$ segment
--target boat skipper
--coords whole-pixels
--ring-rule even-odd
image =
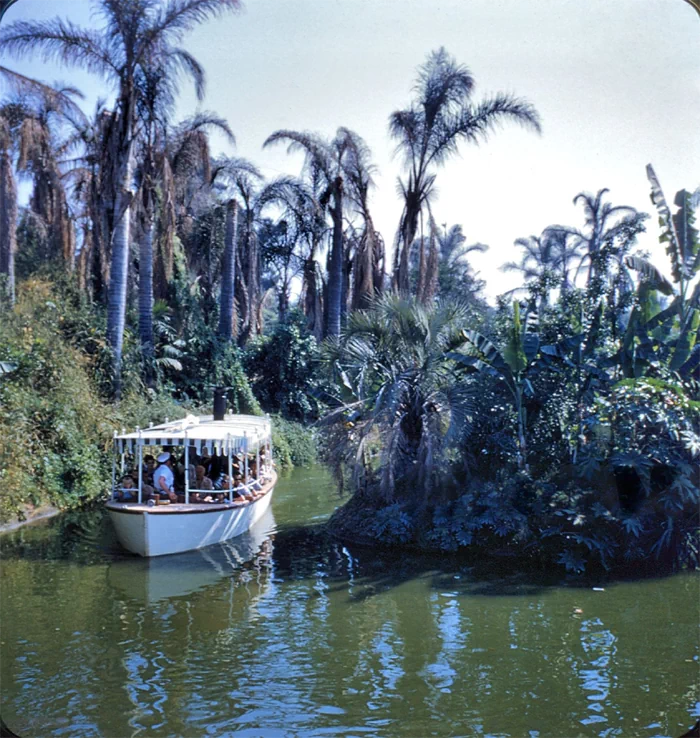
[[[153,485],[156,493],[162,496],[167,496],[172,503],[177,501],[177,496],[174,491],[174,483],[173,460],[171,454],[167,452],[163,452],[157,458],[158,466],[153,475]]]

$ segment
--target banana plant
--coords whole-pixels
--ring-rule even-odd
[[[680,190],[675,197],[676,212],[672,213],[652,166],[647,165],[647,175],[651,185],[651,199],[659,215],[660,241],[666,244],[666,251],[671,261],[672,285],[649,261],[637,256],[629,256],[626,261],[627,266],[641,274],[641,279],[637,293],[637,303],[630,317],[620,352],[620,363],[627,378],[641,375],[649,363],[663,358],[669,370],[686,376],[697,366],[696,346],[700,324],[700,282],[695,281],[700,269],[700,240],[694,224],[694,212],[700,202],[700,188],[691,194],[686,190]],[[664,310],[655,310],[656,292],[673,298]],[[663,349],[661,357],[658,349]]]
[[[538,333],[531,330],[536,319],[535,313],[528,308],[521,320],[520,303],[516,300],[513,304],[513,317],[508,332],[506,342],[501,352],[485,335],[473,330],[463,330],[462,335],[466,343],[471,347],[472,353],[450,352],[448,356],[469,371],[489,373],[501,378],[507,387],[513,403],[517,419],[517,460],[519,469],[529,473],[527,461],[527,416],[524,398],[534,396],[534,389],[527,375],[529,368],[537,357],[539,352],[540,339]]]
[[[540,346],[541,359],[547,364],[563,366],[569,377],[575,384],[576,424],[567,424],[572,461],[576,463],[584,438],[584,407],[591,402],[596,392],[611,380],[604,362],[596,360],[595,354],[604,314],[604,304],[601,300],[595,309],[587,331],[583,329],[584,323],[583,308],[578,332],[554,344]],[[576,435],[575,443],[571,443],[571,432],[575,429]]]

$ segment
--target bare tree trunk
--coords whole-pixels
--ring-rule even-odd
[[[17,197],[17,189],[10,155],[8,149],[1,149],[0,154],[0,273],[6,276],[6,290],[11,306],[15,301],[15,268],[14,263],[16,248],[16,228],[18,208]]]
[[[232,199],[227,203],[226,212],[226,227],[225,246],[223,262],[218,335],[226,341],[232,340],[233,334],[234,308],[234,295],[236,252],[238,205],[236,200]]]
[[[343,245],[342,215],[343,209],[343,186],[342,179],[337,177],[334,184],[334,203],[331,209],[331,215],[333,222],[333,239],[328,278],[328,289],[327,326],[326,335],[332,337],[340,335],[341,325],[341,314],[342,310],[344,250]]]
[[[112,235],[112,253],[108,301],[108,311],[107,338],[113,353],[113,369],[114,395],[117,400],[121,397],[121,369],[126,307],[130,238],[130,221],[133,193],[131,189],[133,165],[131,144],[125,154],[124,168],[115,204],[115,215],[116,221]]]
[[[144,230],[140,241],[139,256],[139,330],[144,370],[144,378],[147,386],[151,388],[154,384],[154,345],[153,322],[153,245],[155,226],[155,220],[152,212],[146,212]]]

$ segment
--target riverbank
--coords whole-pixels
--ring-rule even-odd
[[[575,510],[568,506],[571,494],[563,495],[556,485],[519,478],[497,487],[488,483],[474,483],[465,491],[442,494],[439,499],[418,501],[411,496],[385,502],[375,489],[358,492],[333,513],[326,525],[328,533],[337,539],[378,550],[406,550],[431,554],[457,553],[466,560],[490,559],[511,562],[513,571],[544,571],[555,568],[568,575],[642,576],[670,574],[675,571],[697,569],[697,552],[700,545],[700,531],[692,527],[694,510],[678,510],[673,522],[677,531],[676,537],[666,549],[654,544],[667,519],[654,512],[654,500],[648,502],[648,510],[639,514],[646,522],[646,529],[629,526],[630,517],[623,508],[608,509],[601,505],[599,495],[580,488],[579,494],[590,499]]]
[[[58,515],[63,511],[51,505],[46,505],[38,507],[28,505],[20,512],[21,518],[10,522],[0,523],[0,536],[17,530],[22,527],[42,521],[45,521]]]

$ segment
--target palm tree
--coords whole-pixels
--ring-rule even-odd
[[[521,273],[525,282],[525,288],[528,288],[540,297],[540,307],[548,306],[549,299],[549,292],[556,284],[555,272],[558,262],[557,241],[546,230],[542,235],[516,239],[514,245],[522,249],[523,253],[520,263],[509,261],[500,267],[501,271]],[[516,290],[510,290],[510,294],[524,288],[516,288]]]
[[[243,230],[240,248],[237,252],[237,260],[239,267],[237,274],[238,295],[237,300],[240,317],[238,336],[240,345],[244,345],[250,336],[259,334],[258,316],[261,291],[260,280],[260,263],[259,246],[255,226],[260,210],[259,193],[258,189],[263,177],[259,170],[251,163],[244,159],[233,157],[221,157],[214,162],[214,171],[212,177],[214,187],[221,186],[232,191],[241,199],[243,214]]]
[[[385,257],[384,244],[379,233],[375,230],[369,207],[369,194],[374,184],[373,177],[376,172],[376,167],[371,161],[371,151],[362,138],[354,132],[346,128],[340,128],[337,133],[342,137],[343,147],[343,170],[346,178],[348,199],[361,218],[362,226],[358,235],[352,266],[354,278],[351,304],[353,309],[360,309],[368,307],[372,300],[381,294],[383,288],[384,262]]]
[[[75,219],[81,225],[82,241],[77,267],[79,283],[89,296],[102,302],[106,302],[110,275],[110,227],[107,203],[112,199],[116,169],[115,153],[109,134],[112,124],[112,113],[106,109],[104,101],[98,99],[92,118],[81,113],[66,115],[71,131],[66,142],[66,149],[75,150],[73,158],[68,160],[65,175],[66,179],[72,186],[73,202],[76,207]]]
[[[560,279],[560,285],[562,293],[568,292],[573,285],[571,274],[574,262],[580,259],[581,242],[570,233],[564,230],[560,230],[556,227],[550,227],[544,230],[542,236],[553,241],[554,258],[555,258],[554,268]]]
[[[646,216],[637,212],[635,208],[628,206],[614,206],[610,203],[603,201],[604,195],[609,192],[608,188],[602,188],[594,195],[583,192],[577,194],[573,200],[574,204],[582,203],[584,211],[585,231],[564,226],[553,226],[548,230],[554,230],[571,235],[579,248],[583,248],[585,252],[581,264],[588,262],[587,283],[594,278],[602,278],[605,271],[605,253],[604,246],[612,242],[616,236],[637,223]]]
[[[342,167],[343,143],[341,135],[336,135],[332,142],[327,141],[317,134],[287,130],[278,130],[269,136],[262,146],[266,147],[279,142],[287,142],[289,154],[299,151],[305,153],[305,167],[313,183],[317,183],[323,188],[318,200],[323,209],[328,208],[333,225],[332,243],[329,261],[327,289],[325,336],[336,336],[340,334],[342,307],[344,248],[343,237],[343,217],[344,173]]]
[[[472,253],[484,253],[489,250],[489,246],[482,243],[467,244],[466,239],[461,225],[455,224],[448,229],[445,223],[442,232],[436,228],[439,261],[438,284],[438,292],[442,299],[457,298],[464,300],[474,296],[481,289],[480,284],[467,258]]]
[[[286,239],[291,232],[295,242],[295,247],[305,248],[304,253],[300,254],[302,278],[300,301],[310,332],[320,341],[324,334],[322,297],[319,285],[318,265],[316,258],[327,229],[323,209],[318,196],[312,185],[301,179],[285,176],[268,183],[260,194],[259,199],[261,211],[270,204],[281,210],[279,223],[286,223]]]
[[[393,280],[394,289],[404,292],[409,291],[409,276],[410,250],[416,236],[420,217],[434,195],[435,170],[456,153],[461,142],[477,142],[487,139],[489,133],[504,120],[511,120],[540,132],[539,116],[533,107],[525,101],[511,96],[500,94],[475,104],[471,100],[475,82],[468,68],[457,63],[443,47],[429,55],[425,63],[420,67],[415,87],[416,98],[411,107],[391,113],[389,125],[390,134],[397,142],[397,150],[403,157],[408,173],[406,180],[400,178],[398,184],[404,205],[396,240]]]
[[[355,206],[364,221],[365,239],[361,239],[362,253],[361,258],[372,273],[371,284],[366,268],[362,273],[363,288],[376,291],[374,285],[381,255],[379,244],[368,210],[368,193],[372,183],[373,168],[369,161],[369,150],[363,140],[355,133],[341,126],[331,142],[314,133],[283,130],[274,132],[265,142],[264,147],[279,142],[288,142],[288,152],[302,151],[305,155],[305,169],[311,181],[311,188],[322,209],[328,208],[333,226],[331,247],[328,263],[325,336],[339,336],[347,306],[349,271],[353,261],[346,254],[343,224],[343,217],[346,204],[345,197]]]
[[[21,57],[39,49],[45,61],[81,66],[105,79],[117,89],[117,101],[109,132],[116,154],[117,171],[113,207],[111,240],[112,248],[108,308],[108,339],[114,355],[114,396],[119,397],[121,389],[120,381],[129,256],[131,208],[134,197],[133,186],[134,150],[137,129],[138,103],[144,75],[152,68],[160,69],[174,82],[181,73],[194,78],[198,98],[202,99],[204,91],[204,72],[195,58],[177,45],[186,31],[215,15],[238,8],[240,0],[169,0],[164,4],[151,0],[93,0],[106,23],[101,33],[79,27],[57,18],[49,21],[17,21],[0,32],[0,48]]]
[[[53,94],[24,95],[22,105],[24,112],[23,119],[19,132],[19,156],[16,167],[20,174],[32,178],[32,191],[29,202],[29,208],[42,224],[47,234],[48,252],[52,257],[63,261],[68,271],[73,271],[76,242],[73,215],[70,211],[64,178],[63,166],[65,157],[72,147],[73,141],[71,137],[61,141],[56,133],[66,122],[66,111],[61,100],[72,97],[83,97],[76,89],[65,88],[55,90],[60,96]]]
[[[378,483],[380,494],[387,501],[398,492],[407,497],[418,495],[424,502],[447,467],[446,453],[450,446],[458,442],[469,425],[470,391],[467,385],[454,381],[454,363],[446,356],[465,344],[462,332],[467,323],[467,308],[457,303],[425,308],[414,300],[386,294],[373,302],[370,310],[353,312],[338,342],[326,344],[324,358],[338,378],[337,408],[325,420],[341,425],[344,441],[336,450],[340,458],[352,458],[357,486]],[[371,464],[369,446],[381,438],[382,449],[378,480]]]

